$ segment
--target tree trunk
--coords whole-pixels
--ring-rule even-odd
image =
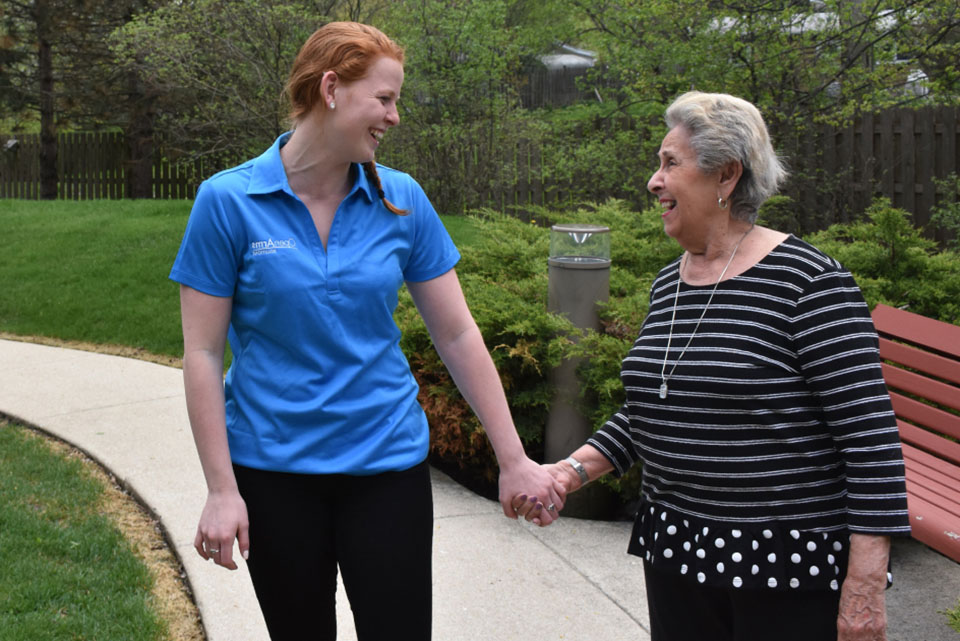
[[[125,164],[125,198],[153,198],[152,176],[155,144],[154,137],[155,111],[153,107],[154,98],[149,91],[145,91],[136,71],[130,71],[127,80],[131,107],[125,133],[127,149],[127,160]]]
[[[39,101],[41,125],[40,137],[41,141],[40,157],[41,199],[56,199],[58,195],[58,155],[57,132],[55,117],[55,101],[53,71],[53,57],[51,45],[43,28],[38,24],[39,37],[38,50]]]
[[[152,176],[154,149],[153,130],[144,131],[135,124],[128,131],[125,136],[127,143],[127,156],[124,197],[134,199],[148,199],[153,197],[153,185]]]

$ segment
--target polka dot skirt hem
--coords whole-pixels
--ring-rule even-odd
[[[836,532],[813,532],[794,529],[787,524],[776,522],[740,525],[688,517],[668,508],[644,502],[635,522],[628,552],[643,558],[663,571],[677,573],[701,584],[726,588],[787,590],[838,590],[846,572],[849,533],[845,530]]]

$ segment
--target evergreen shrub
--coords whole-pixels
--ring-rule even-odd
[[[960,175],[952,173],[944,179],[933,178],[933,182],[937,190],[938,196],[938,204],[930,209],[930,226],[932,230],[940,229],[947,234],[946,245],[951,249],[960,250]]]
[[[634,213],[621,201],[612,200],[602,205],[587,205],[571,212],[554,212],[535,208],[532,222],[486,209],[470,214],[476,228],[474,243],[459,247],[463,257],[457,269],[468,304],[486,342],[507,393],[517,430],[530,457],[542,460],[544,430],[554,392],[547,376],[566,356],[587,356],[581,371],[583,382],[582,410],[597,427],[624,402],[619,376],[620,362],[633,340],[646,313],[648,291],[656,271],[680,252],[678,245],[663,234],[659,212]],[[462,471],[459,477],[489,490],[497,475],[496,460],[479,422],[466,405],[437,355],[408,293],[403,291],[395,319],[403,333],[401,345],[421,386],[420,400],[431,423],[431,460],[442,468]],[[610,302],[601,309],[603,331],[583,333],[564,318],[547,312],[549,225],[558,222],[602,224],[611,228],[612,260]]]
[[[822,231],[809,235],[806,240],[837,260],[851,271],[871,308],[882,303],[955,324],[960,324],[960,253],[954,250],[938,251],[936,242],[922,235],[922,230],[913,226],[909,212],[892,206],[888,198],[875,198],[860,222],[833,225]]]
[[[658,271],[682,252],[678,244],[664,234],[658,207],[636,213],[624,201],[612,200],[602,204],[584,204],[574,211],[555,212],[544,209],[525,210],[532,222],[486,209],[470,214],[476,229],[473,241],[460,248],[463,258],[457,268],[467,301],[503,381],[519,435],[530,457],[542,461],[544,431],[553,393],[547,374],[566,357],[582,356],[580,409],[597,428],[625,401],[619,376],[621,362],[635,339],[648,308],[649,290]],[[936,252],[936,245],[911,225],[909,215],[878,198],[858,223],[835,225],[805,238],[851,270],[871,307],[881,302],[960,325],[960,254],[952,251]],[[401,343],[421,386],[420,399],[431,423],[431,461],[494,498],[497,463],[481,427],[450,379],[409,296],[404,290],[396,317],[404,336]],[[553,223],[589,223],[610,227],[612,259],[609,302],[601,307],[602,330],[581,332],[564,318],[547,312],[549,227]],[[621,480],[603,480],[614,487],[625,505],[637,497],[640,471],[638,467]],[[782,211],[790,203],[776,203]]]

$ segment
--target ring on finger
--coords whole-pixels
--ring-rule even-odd
[[[556,510],[556,508],[555,504],[552,503],[548,505],[546,509],[551,512],[557,511]]]

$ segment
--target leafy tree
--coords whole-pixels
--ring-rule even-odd
[[[26,48],[17,46],[21,29],[15,16],[11,15],[10,9],[0,4],[0,111],[7,117],[20,118],[27,107],[24,94],[19,91],[18,80],[21,70],[29,64],[29,52]]]
[[[403,168],[416,165],[420,180],[441,212],[462,212],[466,206],[482,202],[491,185],[511,182],[512,160],[519,138],[535,139],[538,131],[521,110],[518,93],[522,67],[570,32],[570,22],[559,3],[527,0],[470,0],[456,3],[443,0],[401,0],[393,3],[384,21],[384,30],[406,47],[406,74],[400,124],[381,153],[383,161]]]
[[[939,60],[950,73],[926,79],[931,98],[956,100],[956,41],[960,34],[955,0],[821,0],[815,3],[785,0],[718,0],[709,4],[691,0],[658,1],[622,0],[569,0],[570,5],[589,19],[590,28],[583,33],[602,53],[607,68],[624,88],[624,99],[664,104],[679,93],[692,88],[737,94],[758,105],[776,129],[812,120],[841,121],[859,111],[921,102],[919,94],[905,89],[919,66]]]
[[[960,4],[953,2],[931,3],[912,14],[912,19],[905,26],[901,47],[904,55],[916,61],[929,79],[934,83],[934,92],[956,96],[960,91],[960,67],[957,62],[960,58]]]
[[[58,30],[54,18],[50,0],[9,1],[3,13],[2,38],[9,57],[20,62],[14,66],[5,67],[4,82],[11,90],[9,101],[22,109],[34,109],[38,114],[41,125],[41,197],[45,199],[57,198],[57,153],[55,111],[55,93],[53,69],[53,42]]]
[[[164,132],[165,147],[172,156],[219,156],[223,162],[235,162],[258,153],[288,127],[288,107],[282,96],[291,64],[302,44],[316,29],[332,19],[372,20],[383,8],[384,2],[365,0],[183,0],[142,15],[113,34],[113,49],[123,67],[141,78],[149,78],[150,91],[156,95],[157,128]]]
[[[680,93],[693,89],[737,94],[756,104],[764,115],[779,152],[786,157],[791,168],[792,191],[827,194],[836,208],[807,210],[802,202],[794,203],[800,216],[796,222],[801,229],[821,228],[843,215],[848,173],[826,174],[819,159],[824,149],[810,149],[809,140],[814,124],[827,123],[842,126],[861,113],[874,113],[889,107],[960,103],[957,63],[960,53],[957,0],[717,0],[707,3],[691,0],[566,0],[567,6],[583,18],[580,43],[599,52],[600,63],[594,68],[592,83],[606,87],[604,108],[611,114],[626,113],[634,118],[631,128],[638,140],[659,141],[664,131],[661,112]],[[630,167],[634,175],[645,176],[656,167],[653,154],[620,146],[639,167]],[[626,185],[632,178],[626,167],[610,163],[604,179]],[[579,158],[588,147],[597,148],[597,138],[587,137],[566,157]]]
[[[114,35],[114,50],[122,65],[149,81],[153,92],[157,95],[157,121],[172,153],[213,154],[226,152],[239,158],[259,151],[283,130],[285,111],[281,98],[289,66],[301,44],[325,20],[326,8],[309,1],[296,6],[281,2],[197,0],[188,2],[168,4],[129,23]]]
[[[41,144],[41,197],[54,199],[57,195],[57,130],[65,126],[88,127],[122,126],[142,115],[142,111],[128,118],[131,107],[142,97],[129,90],[131,78],[118,73],[105,42],[111,31],[130,19],[134,13],[151,5],[151,0],[7,0],[0,10],[0,85],[5,88],[3,101],[14,114],[33,113],[40,124]]]

